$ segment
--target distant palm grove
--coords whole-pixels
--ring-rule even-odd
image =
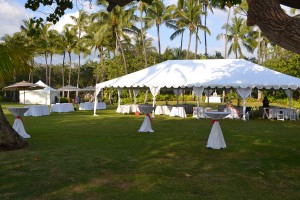
[[[209,55],[208,51],[210,47],[206,39],[210,32],[210,27],[206,23],[208,15],[213,15],[215,10],[219,8],[206,0],[178,0],[176,5],[166,5],[160,0],[154,0],[151,5],[141,1],[130,4],[124,7],[116,7],[110,12],[106,11],[107,1],[97,0],[100,11],[90,14],[80,9],[78,17],[72,16],[73,24],[66,24],[61,33],[50,28],[54,25],[49,23],[37,28],[31,19],[24,21],[19,31],[11,35],[6,35],[1,38],[4,47],[16,53],[24,47],[33,49],[31,56],[32,60],[30,69],[19,69],[10,74],[7,74],[0,79],[1,88],[12,83],[24,80],[34,82],[41,80],[51,87],[56,88],[69,84],[80,87],[84,87],[124,75],[170,59],[196,59],[227,58],[244,58],[273,69],[293,76],[300,77],[299,65],[300,61],[300,56],[273,45],[269,41],[257,27],[247,27],[244,15],[248,7],[244,0],[239,6],[227,8],[228,18],[224,19],[223,32],[218,35],[216,40],[224,40],[224,51]],[[170,41],[177,37],[181,40],[176,48],[161,49],[161,34],[160,29],[163,24],[171,30]],[[147,36],[147,32],[151,27],[155,27],[157,31],[157,43]],[[84,64],[82,58],[92,54],[97,54],[97,60],[87,60]],[[61,63],[53,65],[53,58],[56,54],[61,56]],[[244,50],[256,54],[251,58],[246,58]],[[188,37],[184,38],[183,32],[188,32]],[[192,40],[196,48],[191,49]],[[200,45],[203,52],[199,53]],[[72,61],[76,55],[76,62]]]

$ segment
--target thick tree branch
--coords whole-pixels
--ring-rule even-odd
[[[294,52],[300,54],[300,18],[292,17],[288,16],[282,9],[280,6],[279,0],[247,0],[248,5],[249,7],[247,21],[247,25],[250,26],[257,25],[270,41],[286,49]]]

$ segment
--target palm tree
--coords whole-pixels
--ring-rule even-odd
[[[53,56],[54,54],[59,53],[61,52],[60,48],[61,42],[62,44],[61,37],[59,35],[58,31],[54,30],[50,30],[49,33],[48,41],[49,49],[48,48],[49,52],[50,59],[49,72],[48,85],[51,86],[51,72]]]
[[[141,1],[140,1],[138,9],[139,9],[140,14],[139,18],[140,22],[140,30],[141,34],[140,35],[143,47],[144,60],[145,64],[145,68],[149,67],[148,66],[147,59],[147,55],[146,50],[144,36],[143,38],[144,33],[144,29],[143,24],[144,24],[143,19],[143,12],[147,12],[146,11],[148,7],[147,4]]]
[[[101,82],[103,82],[105,80],[104,75],[104,67],[103,63],[104,59],[104,48],[109,45],[109,41],[108,39],[112,32],[103,32],[103,27],[100,27],[96,24],[98,23],[91,23],[91,25],[90,26],[86,28],[86,35],[84,35],[81,41],[82,47],[83,45],[86,50],[84,56],[88,55],[89,54],[93,51],[95,51],[95,53],[99,53],[99,62],[101,69]]]
[[[199,16],[203,15],[203,10],[202,12],[201,6],[196,4],[195,0],[189,0],[184,2],[184,6],[182,10],[176,10],[175,15],[176,19],[178,20],[177,23],[180,27],[184,27],[188,28],[190,32],[189,35],[188,49],[187,50],[186,59],[190,58],[189,57],[189,55],[191,40],[192,36],[194,33],[197,33],[197,28],[201,30],[205,30],[206,32],[210,34],[210,32],[208,28],[200,24],[199,21],[200,20]],[[196,36],[198,39],[199,41],[199,36],[196,34]]]
[[[39,53],[44,55],[46,67],[45,72],[46,72],[45,76],[46,84],[50,85],[49,84],[49,73],[48,75],[49,69],[48,63],[49,49],[49,28],[53,25],[49,23],[48,23],[44,25],[43,25],[39,31],[39,35],[38,38],[34,41],[36,42],[38,47],[38,51]]]
[[[83,33],[86,26],[88,26],[88,20],[89,14],[88,16],[87,12],[80,10],[79,12],[79,16],[76,18],[75,16],[71,16],[71,18],[75,23],[74,25],[70,25],[70,27],[72,27],[73,34],[75,34],[77,38],[77,44],[74,51],[78,56],[78,62],[77,81],[77,87],[79,87],[80,74],[80,70],[81,62],[80,64],[81,58],[81,56],[80,55],[83,50],[82,46],[80,46],[80,41]],[[78,96],[78,91],[76,91],[76,96]]]
[[[156,0],[152,2],[152,4],[148,7],[147,12],[147,18],[152,19],[147,21],[147,27],[150,27],[155,23],[157,29],[158,45],[159,55],[161,55],[161,51],[160,34],[160,26],[167,21],[172,19],[172,12],[174,8],[174,6],[170,6],[166,7],[163,2],[159,0]]]
[[[233,52],[234,53],[236,58],[238,58],[238,53],[240,58],[244,57],[242,52],[241,45],[245,47],[249,52],[253,52],[257,45],[257,42],[252,38],[253,32],[252,27],[248,27],[245,20],[241,17],[236,16],[232,18],[232,23],[233,24],[228,27],[228,42],[232,42],[230,46],[228,51],[228,55],[229,55]]]
[[[166,24],[166,26],[175,30],[174,33],[171,34],[170,39],[170,40],[174,40],[176,37],[180,35],[181,36],[180,49],[180,53],[178,58],[181,59],[182,59],[182,55],[183,39],[183,35],[185,30],[181,23],[177,20],[171,19]],[[180,11],[182,11],[183,13],[184,0],[178,0],[177,2],[177,6],[173,5],[172,5],[175,12],[176,13]],[[173,13],[173,18],[175,17]]]
[[[97,23],[97,25],[102,27],[103,32],[107,32],[111,30],[113,30],[114,36],[116,40],[116,51],[118,48],[121,52],[121,54],[123,61],[125,74],[128,74],[127,65],[124,50],[121,42],[121,38],[128,38],[128,36],[124,33],[127,32],[133,32],[129,29],[133,26],[133,22],[132,20],[134,16],[134,8],[130,8],[126,9],[122,7],[117,6],[110,12],[105,11],[107,10],[101,10],[91,16],[94,23]],[[104,4],[105,6],[108,2],[100,2]]]
[[[76,36],[73,34],[72,33],[70,29],[71,29],[70,27],[65,25],[63,31],[64,36],[65,40],[65,46],[67,53],[68,51],[69,59],[69,69],[68,84],[71,85],[71,78],[72,64],[71,53],[73,52],[76,45]],[[67,98],[69,98],[69,91],[67,94]]]

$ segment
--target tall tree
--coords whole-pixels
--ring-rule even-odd
[[[206,32],[210,34],[210,32],[208,28],[203,26],[204,25],[199,24],[199,16],[203,15],[203,12],[199,4],[198,6],[197,3],[195,0],[187,0],[189,1],[185,1],[184,4],[183,11],[181,10],[177,10],[175,14],[176,17],[178,21],[178,24],[180,24],[180,27],[185,27],[189,29],[189,37],[188,46],[187,50],[186,59],[189,59],[190,46],[193,33],[194,34],[196,34],[196,36],[199,40],[199,36],[196,33],[198,27],[201,30],[206,30]]]
[[[130,7],[126,8],[118,7],[117,5],[110,13],[106,11],[102,10],[101,10],[93,15],[93,19],[97,21],[98,25],[102,27],[104,32],[111,30],[113,30],[114,36],[116,40],[116,50],[120,50],[123,61],[125,74],[128,74],[126,59],[123,46],[122,47],[121,39],[124,38],[129,37],[124,33],[127,32],[133,32],[129,29],[131,29],[133,25],[133,21],[132,20],[134,16],[134,8]],[[99,3],[103,4],[103,0]]]
[[[240,58],[243,58],[244,56],[242,52],[242,50],[241,45],[245,47],[249,52],[253,52],[256,47],[257,43],[256,42],[252,37],[251,39],[251,34],[253,34],[252,28],[246,26],[246,22],[242,17],[238,17],[236,16],[232,18],[232,23],[228,30],[228,42],[232,42],[230,46],[228,51],[228,55],[229,55],[233,52],[234,53],[236,58],[238,58],[238,53]]]
[[[76,45],[74,51],[78,56],[78,64],[77,77],[77,81],[76,86],[79,87],[80,76],[81,58],[81,53],[83,50],[82,46],[80,44],[81,39],[83,32],[84,34],[85,27],[89,25],[88,23],[88,19],[89,15],[88,16],[87,12],[80,10],[79,13],[78,17],[72,16],[71,17],[71,18],[75,24],[74,25],[70,25],[70,27],[72,27],[73,34],[76,36],[76,41],[77,39]],[[76,91],[76,96],[78,96],[78,91]]]
[[[159,0],[156,0],[152,2],[152,4],[148,7],[147,12],[147,18],[152,19],[147,21],[147,26],[150,27],[154,24],[155,24],[157,31],[158,43],[158,47],[159,55],[161,55],[161,51],[160,34],[160,28],[162,24],[172,19],[172,15],[173,7],[169,6],[167,8],[163,2]]]
[[[65,40],[66,48],[65,46],[67,53],[68,51],[69,59],[69,69],[68,84],[71,85],[71,79],[72,65],[72,61],[71,54],[76,46],[76,38],[74,34],[72,34],[71,27],[67,26],[64,26],[63,33]],[[67,94],[67,98],[69,98],[69,91]]]

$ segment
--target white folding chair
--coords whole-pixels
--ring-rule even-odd
[[[289,117],[290,121],[295,120],[297,120],[297,114],[296,110],[291,109],[290,111],[289,109]]]
[[[284,121],[284,109],[277,109],[277,120],[281,120]]]

